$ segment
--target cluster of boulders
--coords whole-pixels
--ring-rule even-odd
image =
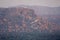
[[[46,30],[46,31],[52,32],[53,31],[53,28],[50,29],[50,25],[52,27],[52,25],[51,25],[52,23],[48,21],[48,17],[41,17],[41,16],[38,16],[35,13],[33,9],[29,9],[29,8],[6,8],[6,9],[3,9],[4,10],[0,9],[0,32],[23,32],[23,31],[26,31],[26,32],[32,32],[32,31],[36,31],[36,30],[41,32]],[[54,30],[57,30],[57,29],[54,29]],[[55,25],[55,24],[54,25]],[[56,27],[55,27],[56,28]],[[51,30],[52,29],[52,30]]]

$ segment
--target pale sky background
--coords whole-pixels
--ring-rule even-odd
[[[60,7],[60,0],[0,0],[0,7],[9,7],[21,5],[32,5],[30,6],[34,5],[43,6],[56,7]]]

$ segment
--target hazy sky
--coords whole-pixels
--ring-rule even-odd
[[[35,5],[44,6],[55,7],[59,7],[60,5],[60,0],[0,0],[0,7],[8,7],[21,5]]]

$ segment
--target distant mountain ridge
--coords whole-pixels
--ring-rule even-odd
[[[29,6],[23,5],[21,6],[17,6],[19,7],[30,8],[36,11],[34,12],[38,15],[60,15],[60,7],[54,7],[42,6]]]
[[[21,5],[19,6],[15,6],[16,7],[24,8],[22,7],[27,8],[29,8],[34,10],[37,15],[59,15],[60,17],[60,7],[54,7],[42,6],[31,6],[25,5]],[[7,7],[10,8],[14,8],[14,6],[13,7]]]

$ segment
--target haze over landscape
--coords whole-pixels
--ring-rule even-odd
[[[32,1],[28,0],[0,0],[0,40],[60,40],[60,0],[30,0]]]
[[[0,39],[3,40],[7,40],[5,39],[12,40],[10,39],[15,40],[49,40],[47,39],[52,40],[60,39],[60,10],[59,12],[60,8],[60,7],[53,7],[39,6],[32,6],[20,5],[22,6],[18,6],[6,8],[0,8],[0,37],[1,35]]]

